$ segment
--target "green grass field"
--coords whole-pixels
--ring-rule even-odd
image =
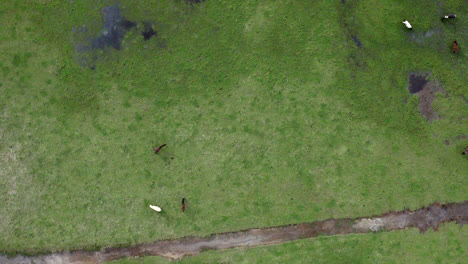
[[[100,24],[102,7],[110,5],[111,1],[1,1],[0,6],[0,77],[0,251],[6,253],[28,253],[132,244],[170,238],[313,221],[329,218],[368,216],[405,208],[417,208],[431,203],[468,200],[468,160],[460,154],[468,144],[468,139],[456,138],[468,134],[468,64],[465,50],[468,45],[468,7],[464,1],[381,1],[248,1],[209,1],[192,6],[180,0],[122,2],[123,15],[134,22],[153,21],[158,32],[158,38],[145,42],[136,29],[127,34],[120,51],[108,48],[100,53],[95,70],[81,67],[75,57],[72,28]],[[393,253],[394,240],[402,236],[409,241],[424,241],[425,237],[413,230],[408,232],[318,239],[267,248],[251,249],[240,257],[236,250],[203,254],[189,261],[219,262],[225,256],[247,262],[265,252],[272,261],[298,260],[288,252],[309,244],[313,252],[329,252],[328,247],[343,247],[344,256],[357,254],[353,241],[375,250],[374,240],[380,241],[383,255]],[[411,96],[407,90],[408,74],[413,71],[431,72],[430,78],[439,81],[449,96],[440,95],[433,105],[442,118],[430,123],[418,113],[418,96]],[[448,243],[467,243],[467,236],[458,236],[453,226],[427,236],[437,245],[439,236],[446,237]],[[441,23],[439,18],[445,11],[458,14],[456,23]],[[460,43],[460,53],[453,55],[450,48],[454,38]],[[165,142],[168,146],[157,156],[152,153],[153,148]],[[164,212],[157,214],[149,209],[148,204],[160,205]],[[413,32],[405,31],[402,19],[411,20]],[[180,212],[181,197],[187,198],[187,212]],[[357,47],[351,36],[356,36],[362,43],[362,48]],[[440,248],[440,258],[451,260]],[[418,254],[423,258],[426,251],[422,245]],[[368,262],[379,258],[378,251]]]

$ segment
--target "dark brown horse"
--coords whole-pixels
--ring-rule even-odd
[[[444,15],[441,19],[443,22],[444,20],[445,19],[452,19],[456,18],[456,15],[454,14],[447,14],[449,15]]]
[[[167,145],[165,144],[164,144],[160,146],[155,149],[154,152],[155,154],[159,154],[157,153],[165,146]]]
[[[181,209],[184,213],[185,211],[185,198],[183,198],[182,201],[181,205]]]
[[[453,43],[453,53],[457,52],[458,48],[459,48],[458,44],[456,40],[454,40]]]

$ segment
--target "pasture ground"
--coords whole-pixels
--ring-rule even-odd
[[[119,50],[108,47],[87,53],[77,45],[102,34],[101,8],[115,4],[108,1],[13,1],[1,3],[0,60],[0,252],[11,254],[34,254],[39,252],[133,244],[162,239],[313,221],[329,218],[357,217],[424,206],[434,202],[466,201],[468,161],[460,153],[467,144],[468,118],[468,65],[464,48],[468,43],[468,8],[463,1],[420,1],[417,6],[411,1],[255,1],[210,1],[194,4],[178,1],[134,1],[120,4],[123,17],[138,24],[125,33]],[[425,71],[447,94],[436,93],[432,106],[439,117],[429,122],[418,111],[419,97],[408,92],[408,74]],[[322,248],[361,241],[368,246],[375,238],[385,248],[393,246],[395,236],[406,236],[407,241],[425,240],[411,231],[400,234],[394,233],[308,240]],[[287,254],[304,241],[246,252],[278,251],[285,259],[294,257]],[[149,22],[158,34],[145,41],[141,34]],[[450,235],[449,229],[432,236],[442,236],[466,243],[466,236]],[[458,13],[457,21],[442,23],[439,18],[446,12]],[[169,144],[158,157],[152,153],[153,148],[163,143]],[[406,31],[401,22],[405,18],[413,23],[414,31]],[[156,214],[147,207],[150,203],[163,207],[162,214]],[[454,38],[460,45],[459,53],[453,55],[450,50]],[[221,253],[206,254],[207,261],[223,258]],[[180,199],[187,198],[187,212],[180,212]],[[359,255],[355,248],[345,248],[343,254]],[[84,37],[77,32],[84,27],[88,33]],[[235,250],[225,252],[235,258]],[[369,250],[381,250],[377,245]]]

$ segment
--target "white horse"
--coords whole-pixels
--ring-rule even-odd
[[[157,206],[151,205],[149,205],[150,208],[158,212],[161,212],[161,208]]]
[[[406,20],[402,22],[404,23],[402,24],[406,24],[405,25],[408,29],[412,29],[412,27],[410,23]]]

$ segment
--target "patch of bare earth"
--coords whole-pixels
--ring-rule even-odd
[[[432,103],[436,98],[436,93],[440,92],[446,94],[445,90],[442,88],[438,82],[429,80],[427,78],[429,74],[427,73],[410,73],[408,77],[408,89],[411,94],[417,94],[419,97],[419,110],[422,116],[426,118],[428,121],[432,122],[440,117],[436,111],[432,108]]]
[[[344,234],[399,230],[411,227],[417,228],[423,233],[430,228],[436,230],[441,223],[453,221],[461,225],[468,223],[468,201],[458,203],[451,203],[442,205],[438,203],[413,211],[408,210],[397,212],[392,212],[379,216],[368,218],[348,219],[330,219],[316,222],[258,229],[252,229],[236,232],[216,234],[204,238],[192,237],[147,243],[126,247],[117,247],[107,248],[100,251],[80,251],[64,252],[32,257],[18,256],[14,258],[0,257],[0,262],[5,264],[22,263],[26,264],[35,263],[45,263],[49,264],[64,263],[100,263],[128,257],[149,256],[160,256],[174,260],[187,256],[197,255],[207,250],[219,250],[240,247],[252,247],[264,245],[278,244],[289,241],[324,236]]]

